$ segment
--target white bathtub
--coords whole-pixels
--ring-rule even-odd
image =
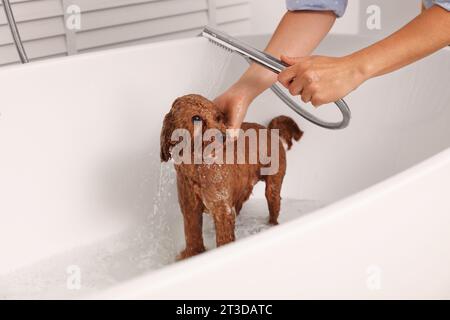
[[[450,49],[445,49],[419,63],[394,74],[372,80],[347,97],[353,116],[350,127],[341,131],[330,131],[313,126],[295,115],[270,92],[263,94],[254,104],[246,119],[262,123],[281,113],[295,117],[305,133],[303,140],[289,152],[280,225],[183,262],[173,263],[175,255],[183,246],[182,220],[178,208],[171,164],[159,167],[159,135],[163,116],[176,96],[196,92],[211,98],[240,74],[247,65],[238,57],[234,57],[224,77],[218,76],[218,49],[201,38],[124,48],[0,69],[0,298],[240,298],[450,298],[450,73]],[[241,237],[265,228],[263,221],[267,214],[260,185],[243,211],[238,230]],[[350,36],[330,36],[317,52],[333,55],[345,54],[374,40]],[[316,111],[321,115],[334,118],[335,108],[328,106]],[[251,41],[260,46],[267,37],[253,37]],[[211,225],[207,223],[209,246],[213,237]]]

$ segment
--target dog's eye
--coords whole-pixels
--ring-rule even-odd
[[[197,122],[201,122],[202,120],[202,118],[200,116],[196,115],[192,117],[192,121],[193,123]]]

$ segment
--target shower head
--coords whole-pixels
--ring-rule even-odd
[[[248,60],[249,59],[253,62],[255,62],[265,67],[278,74],[287,67],[289,66],[276,58],[250,46],[247,44],[220,31],[213,29],[209,27],[205,27],[201,34],[204,37],[209,39],[213,43],[231,52],[235,52],[239,54]]]
[[[282,71],[289,66],[280,60],[249,45],[227,34],[207,26],[203,30],[201,35],[217,45],[228,51],[237,53],[244,57],[249,63],[254,62],[259,64],[275,73],[279,74]],[[288,96],[280,87],[274,84],[271,88],[274,93],[289,107],[298,114],[307,120],[321,127],[329,129],[342,129],[348,126],[351,118],[351,112],[346,102],[342,99],[334,102],[341,112],[343,117],[341,122],[327,122],[316,117],[316,116],[305,110]]]

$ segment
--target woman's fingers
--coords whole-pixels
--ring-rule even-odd
[[[295,65],[285,70],[285,73],[280,73],[281,82],[289,91],[291,95],[296,96],[301,96],[302,101],[306,103],[310,102],[314,93],[313,88],[314,76],[306,68],[308,58],[294,58],[282,56],[282,61],[289,64],[295,64]]]
[[[284,70],[278,75],[278,80],[284,87],[288,88],[295,79],[302,71],[303,67],[302,62],[307,60],[306,59],[308,58],[299,57],[301,58],[295,58],[289,57],[282,55],[281,60],[285,63],[292,66],[288,67]]]
[[[314,88],[315,88],[313,84],[306,78],[300,76],[293,81],[289,87],[289,91],[291,95],[296,96],[301,96],[301,100],[305,103],[309,103],[312,99],[314,92],[315,94]]]
[[[241,125],[244,120],[246,113],[250,103],[246,98],[243,92],[232,87],[218,97],[213,101],[216,106],[225,114],[226,120],[227,133],[229,137],[234,139],[238,136]]]
[[[315,87],[313,79],[311,76],[307,76],[300,74],[295,74],[293,79],[285,85],[283,84],[289,91],[292,96],[301,96],[302,101],[306,103],[310,102],[315,92]]]
[[[289,88],[289,86],[294,80],[297,74],[297,70],[294,65],[293,67],[291,67],[287,68],[280,73],[278,77],[278,80],[284,87]]]
[[[301,100],[305,103],[307,103],[311,102],[313,94],[313,93],[310,87],[308,87],[303,90],[301,96]]]
[[[300,62],[304,61],[309,57],[291,57],[283,55],[281,55],[281,61],[291,66],[292,66]]]
[[[294,96],[301,95],[302,92],[304,88],[304,84],[305,86],[303,79],[300,77],[295,77],[292,82],[288,85],[287,89],[288,89],[290,94]]]

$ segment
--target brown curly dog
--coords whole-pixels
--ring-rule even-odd
[[[186,144],[187,150],[183,149],[180,155],[189,161],[179,162],[175,161],[179,204],[183,215],[186,247],[179,255],[179,259],[187,258],[205,251],[202,233],[202,213],[210,213],[214,220],[216,232],[216,245],[220,246],[235,240],[235,218],[239,213],[244,203],[249,197],[255,184],[259,181],[265,181],[266,187],[265,194],[268,204],[270,224],[277,225],[280,208],[280,194],[282,183],[286,170],[286,155],[283,143],[290,149],[294,140],[298,141],[303,133],[291,118],[282,116],[273,119],[267,129],[278,129],[275,140],[271,139],[273,131],[267,130],[267,142],[265,150],[267,156],[278,163],[278,170],[271,174],[262,174],[263,169],[268,167],[272,164],[264,161],[259,151],[265,145],[261,145],[261,136],[256,135],[257,147],[252,149],[250,144],[245,144],[244,148],[239,148],[238,141],[242,136],[244,140],[250,137],[247,133],[251,129],[256,132],[267,128],[255,123],[243,123],[241,128],[245,134],[240,134],[238,139],[223,139],[226,135],[226,120],[224,116],[212,102],[200,95],[188,95],[177,99],[173,104],[171,110],[165,117],[161,134],[160,155],[162,163],[174,158],[175,147],[179,141],[174,141],[173,134],[176,129],[184,129],[192,138],[204,133],[209,129],[215,129],[216,134],[213,139],[201,142],[201,146],[206,150],[213,140],[218,142],[222,147],[223,155],[231,150],[231,162],[217,163],[195,162],[194,150],[192,141]],[[208,153],[214,156],[218,154],[216,149]],[[196,129],[196,125],[200,124],[201,130]],[[273,141],[277,142],[272,151]]]

